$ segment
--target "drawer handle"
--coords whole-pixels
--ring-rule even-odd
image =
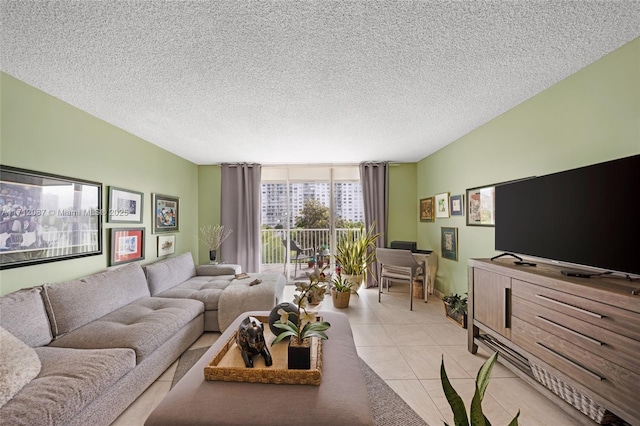
[[[573,335],[581,338],[589,342],[597,345],[602,346],[604,343],[598,340],[573,330],[555,322],[540,316],[536,315],[536,318],[546,323],[554,326],[568,332]]]
[[[582,366],[573,360],[559,353],[543,344],[539,342],[535,343],[553,355],[569,363],[598,381],[602,381],[606,379],[602,377],[588,369]]]
[[[535,296],[546,301],[560,305],[577,311],[600,319],[604,318],[604,316],[600,314],[596,313],[565,303],[543,295],[537,294]]]
[[[504,289],[504,297],[503,301],[504,313],[504,324],[503,324],[505,329],[509,329],[510,327],[510,309],[509,311],[510,302],[509,304],[510,298],[510,288],[506,287]]]

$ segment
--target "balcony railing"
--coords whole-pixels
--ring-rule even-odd
[[[261,237],[261,264],[281,264],[285,263],[286,255],[285,246],[282,241],[286,238],[286,230],[280,229],[263,229]],[[327,247],[331,253],[335,253],[333,249],[330,245],[331,238],[330,229],[307,229],[295,228],[290,230],[290,239],[296,242],[300,248],[313,248],[317,251],[323,246]],[[348,232],[348,228],[336,228],[336,241],[338,241]],[[359,234],[359,228],[353,230]]]

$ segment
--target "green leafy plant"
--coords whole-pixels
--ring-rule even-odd
[[[491,426],[491,424],[483,413],[481,404],[487,387],[489,383],[490,375],[498,355],[497,351],[484,363],[478,372],[476,380],[475,390],[468,416],[464,403],[449,381],[446,372],[443,359],[442,359],[440,372],[442,385],[445,395],[454,415],[454,426]],[[518,426],[519,410],[508,426]],[[448,426],[446,422],[443,423]]]
[[[363,226],[360,226],[359,231],[353,228],[347,229],[347,234],[337,242],[335,259],[339,264],[341,269],[341,273],[348,275],[361,275],[370,270],[370,265],[376,262],[376,257],[375,251],[376,247],[376,241],[382,234],[375,232],[375,221],[365,233]]]
[[[442,297],[442,300],[449,305],[450,312],[453,314],[459,314],[457,315],[467,314],[468,302],[468,298],[465,292],[465,296],[462,296],[456,293],[457,294],[452,294]]]
[[[297,323],[293,323],[289,318],[290,313],[281,308],[277,311],[281,318],[273,323],[275,327],[284,330],[273,340],[272,345],[277,343],[287,337],[293,336],[300,342],[309,337],[318,337],[322,339],[329,339],[325,332],[331,326],[329,322],[321,321],[316,321],[317,317],[316,312],[306,308],[312,295],[325,292],[326,286],[316,278],[310,276],[310,283],[299,282],[295,283],[297,293],[294,297],[294,302],[297,306]]]
[[[340,274],[339,274],[333,278],[332,283],[332,288],[336,289],[336,294],[339,293],[350,292],[354,284],[345,278]],[[356,292],[352,294],[359,296],[360,295]]]

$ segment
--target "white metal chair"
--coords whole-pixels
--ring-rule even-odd
[[[381,271],[379,283],[379,302],[381,302],[381,296],[385,283],[387,287],[387,291],[389,291],[389,282],[394,281],[407,282],[409,286],[410,310],[413,310],[413,281],[423,281],[424,286],[423,272],[424,268],[424,263],[420,263],[416,261],[411,251],[399,249],[377,248],[376,253],[377,260],[381,265]]]

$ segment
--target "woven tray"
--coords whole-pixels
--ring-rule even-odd
[[[322,353],[322,341],[314,336],[311,340],[311,368],[307,370],[288,370],[288,339],[271,346],[271,342],[275,339],[268,326],[268,317],[262,316],[255,316],[265,325],[264,334],[265,340],[273,359],[273,363],[270,367],[265,366],[263,357],[259,355],[253,357],[254,368],[246,368],[241,355],[241,349],[236,345],[237,330],[233,332],[224,345],[204,369],[205,380],[217,381],[263,383],[280,384],[290,384],[319,385],[321,381]]]
[[[535,364],[530,362],[531,369],[536,380],[542,384],[565,401],[599,424],[609,424],[620,420],[617,416],[595,402],[590,398],[572,387],[560,379],[550,373],[545,369]]]

